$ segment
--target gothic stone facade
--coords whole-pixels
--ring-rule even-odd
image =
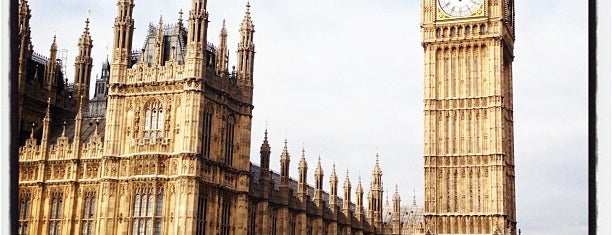
[[[425,55],[425,90],[424,94],[425,112],[425,200],[424,211],[427,234],[516,234],[515,190],[514,185],[513,112],[512,70],[514,35],[514,0],[474,0],[470,1],[422,0],[422,32]]]
[[[306,183],[307,167],[303,154],[300,164],[298,181],[289,178],[289,154],[285,148],[281,154],[281,174],[270,170],[270,147],[266,137],[261,148],[261,161],[259,167],[250,163],[254,53],[254,29],[248,5],[241,27],[236,69],[228,70],[227,30],[224,23],[218,47],[207,42],[208,16],[205,0],[193,0],[185,26],[182,11],[176,24],[165,26],[161,17],[158,25],[150,25],[144,48],[139,51],[132,51],[134,23],[132,16],[134,0],[118,0],[114,29],[114,43],[111,60],[103,64],[102,76],[96,83],[96,96],[90,101],[86,98],[91,70],[91,40],[87,25],[79,44],[74,90],[75,114],[69,119],[59,114],[54,105],[54,96],[47,100],[46,110],[40,121],[40,132],[31,127],[29,137],[19,151],[19,234],[319,234],[420,234],[423,230],[422,210],[415,206],[401,208],[399,194],[394,194],[393,207],[383,207],[382,170],[375,164],[366,210],[360,181],[355,192],[356,204],[351,201],[351,185],[347,177],[344,183],[344,200],[338,194],[338,179],[334,168],[330,178],[330,193],[322,190],[323,172],[319,163],[315,172],[316,180],[314,187]],[[20,5],[22,28],[28,29],[29,9],[27,0],[21,0]],[[21,40],[30,40],[26,30]],[[55,123],[59,120],[69,120],[64,125]]]

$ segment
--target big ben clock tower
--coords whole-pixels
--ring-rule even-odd
[[[514,32],[514,0],[422,0],[422,27],[425,69],[424,84],[425,143],[424,147],[425,205],[426,234],[505,234],[516,235],[515,186],[513,136],[513,106],[512,71]]]

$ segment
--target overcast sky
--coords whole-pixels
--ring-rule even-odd
[[[251,10],[256,32],[255,37],[256,51],[254,79],[255,88],[252,133],[251,160],[258,165],[259,150],[267,124],[272,151],[271,167],[278,171],[280,151],[286,136],[291,157],[291,176],[297,178],[297,168],[303,145],[309,165],[309,182],[313,183],[313,174],[319,155],[324,166],[326,189],[332,164],[336,164],[341,188],[348,168],[354,191],[360,174],[364,188],[368,188],[376,154],[380,155],[385,193],[392,192],[397,183],[404,204],[410,204],[415,191],[418,205],[423,205],[423,49],[420,43],[420,2],[416,0],[314,0],[308,1],[286,0],[251,0]],[[517,24],[514,69],[514,99],[516,186],[518,227],[527,235],[587,234],[587,4],[583,1],[560,0],[556,1],[520,1],[515,4]],[[88,9],[90,14],[94,61],[92,84],[112,46],[113,23],[116,12],[116,0],[30,0],[32,36],[35,51],[47,56],[53,35],[57,34],[58,48],[67,50],[69,80],[73,79],[73,65]],[[191,4],[189,0],[137,0],[134,12],[136,26],[133,49],[141,49],[149,22],[157,25],[161,13],[165,23],[176,23],[180,8],[185,12],[185,19]],[[241,0],[209,0],[210,19],[208,40],[217,45],[222,19],[227,18],[230,49],[230,66],[234,64],[239,25],[244,14],[246,2]]]

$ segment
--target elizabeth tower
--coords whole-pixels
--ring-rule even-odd
[[[515,187],[513,136],[513,109],[512,68],[514,40],[514,0],[422,0],[422,27],[425,69],[424,117],[425,131],[424,142],[425,212],[426,234],[516,234]]]

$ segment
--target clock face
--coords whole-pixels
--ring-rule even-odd
[[[483,4],[484,0],[438,0],[439,7],[447,14],[452,17],[464,17],[472,15],[479,7]]]

